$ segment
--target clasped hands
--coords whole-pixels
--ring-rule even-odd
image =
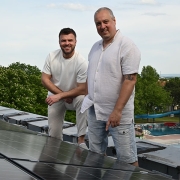
[[[56,102],[60,101],[62,98],[61,93],[58,94],[49,96],[48,96],[45,101],[49,106],[50,106]],[[64,101],[69,104],[71,104],[73,102],[73,98],[65,98]]]

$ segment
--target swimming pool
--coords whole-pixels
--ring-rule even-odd
[[[168,126],[163,123],[151,123],[153,124],[147,123],[149,124],[142,124],[141,127],[143,130],[146,130],[150,132],[150,135],[157,136],[167,135],[174,134],[180,134],[180,125],[176,124],[178,125],[176,127],[172,126]]]

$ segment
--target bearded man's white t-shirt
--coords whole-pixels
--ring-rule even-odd
[[[52,76],[51,80],[53,84],[59,88],[63,91],[68,91],[77,87],[77,83],[85,83],[87,78],[87,69],[88,63],[83,56],[76,51],[72,57],[68,59],[66,59],[63,57],[62,50],[60,49],[57,50],[52,52],[47,56],[42,72],[43,72]],[[48,91],[48,95],[52,95],[52,93]]]

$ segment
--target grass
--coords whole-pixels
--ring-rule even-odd
[[[180,123],[180,117],[163,117],[161,118],[155,118],[154,120],[152,119],[147,119],[149,120],[145,119],[135,119],[135,123],[137,124],[146,123],[160,123],[171,122]]]

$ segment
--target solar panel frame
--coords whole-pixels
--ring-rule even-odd
[[[5,180],[11,180],[9,179],[18,180],[35,180],[38,178],[33,177],[32,173],[29,173],[29,174],[16,166],[4,159],[0,159],[0,179]]]
[[[98,180],[100,179],[107,180],[111,179],[116,180],[127,180],[129,179],[134,180],[138,180],[142,179],[145,180],[168,180],[172,178],[166,176],[162,176],[162,174],[149,172],[145,171],[138,171],[136,172],[132,170],[123,170],[107,169],[91,167],[78,166],[68,165],[59,164],[45,163],[40,162],[20,161],[15,161],[17,162],[29,170],[41,177],[45,179],[51,180],[51,179],[55,180],[59,179],[68,180],[76,179],[81,180],[87,179],[88,180]]]

